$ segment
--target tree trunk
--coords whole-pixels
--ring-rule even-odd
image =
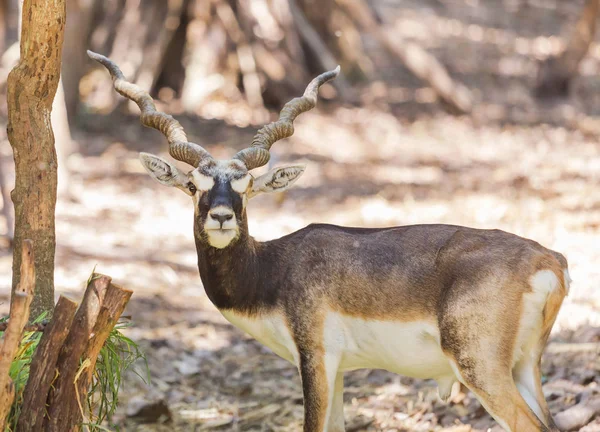
[[[57,187],[57,161],[51,124],[52,103],[59,83],[62,47],[66,17],[65,0],[25,0],[23,6],[23,17],[21,39],[21,53],[19,62],[9,75],[7,100],[8,108],[8,137],[14,153],[16,180],[11,196],[15,207],[15,248],[13,260],[13,294],[20,280],[21,246],[23,238],[29,238],[34,241],[37,276],[35,294],[30,315],[35,318],[45,311],[52,312],[54,304],[55,211]]]
[[[5,43],[6,43],[7,29],[7,24],[6,26],[7,20],[7,0],[0,0],[0,52],[4,52],[6,48]]]
[[[593,40],[596,28],[596,24],[600,0],[587,0],[585,5],[566,46],[563,52],[555,57],[551,57],[541,63],[538,72],[536,89],[535,89],[537,97],[563,96],[563,97],[568,95],[571,80],[577,75],[580,63],[586,55]]]
[[[190,21],[187,27],[186,41],[184,59],[185,76],[182,88],[182,104],[187,111],[196,112],[204,103],[211,93],[224,85],[224,80],[218,80],[217,77],[225,77],[225,73],[219,74],[223,69],[223,65],[227,52],[227,38],[226,33],[222,25],[213,19],[212,3],[195,0],[190,7]]]
[[[177,30],[181,24],[182,16],[185,12],[188,2],[183,0],[179,1],[160,2],[153,8],[156,11],[145,21],[149,22],[150,30],[143,46],[143,56],[142,62],[138,71],[135,83],[144,90],[150,93],[154,89],[164,65],[165,57]]]
[[[15,41],[18,37],[18,32],[20,28],[20,19],[18,19],[20,10],[19,6],[20,0],[4,0],[5,6],[5,42],[8,46],[11,43],[8,41]]]
[[[69,60],[63,64],[62,73],[62,84],[64,91],[64,97],[68,119],[72,121],[76,114],[79,101],[79,83],[85,71],[88,60],[86,53],[92,28],[92,20],[96,7],[102,2],[94,0],[68,0],[67,5],[68,13],[67,22],[65,30],[64,57]]]
[[[412,74],[425,82],[433,88],[437,95],[451,107],[453,112],[462,114],[470,112],[473,107],[473,99],[470,90],[460,83],[452,79],[443,65],[433,56],[416,44],[403,39],[397,34],[393,32],[393,28],[379,23],[375,14],[364,0],[337,0],[338,5],[364,30],[371,33],[378,43],[391,54],[399,59]]]

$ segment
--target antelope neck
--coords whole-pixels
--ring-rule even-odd
[[[264,287],[263,276],[259,270],[259,261],[258,250],[261,244],[248,235],[246,227],[241,227],[240,236],[232,245],[222,249],[218,249],[211,246],[196,233],[195,239],[198,258],[199,271],[207,295],[213,304],[220,310],[231,310],[247,314],[253,314],[261,310],[269,309],[275,299],[269,299],[267,293],[260,290]]]

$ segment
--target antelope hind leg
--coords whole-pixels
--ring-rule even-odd
[[[530,407],[549,429],[553,432],[560,432],[553,419],[544,396],[542,388],[540,362],[530,361],[523,360],[517,364],[513,370],[513,376],[519,391]]]

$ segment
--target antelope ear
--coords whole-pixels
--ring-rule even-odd
[[[147,153],[142,152],[140,155],[140,161],[149,174],[153,178],[163,185],[174,187],[177,187],[185,191],[189,182],[187,175],[175,166],[161,158]]]
[[[305,165],[295,165],[276,168],[255,179],[253,183],[252,189],[249,195],[250,198],[262,193],[275,192],[281,192],[292,186],[295,182],[303,173],[306,167]]]

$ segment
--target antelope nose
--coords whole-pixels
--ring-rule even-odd
[[[222,227],[225,222],[232,219],[233,218],[233,214],[229,213],[224,214],[222,213],[210,213],[211,218],[219,222],[221,227]]]

